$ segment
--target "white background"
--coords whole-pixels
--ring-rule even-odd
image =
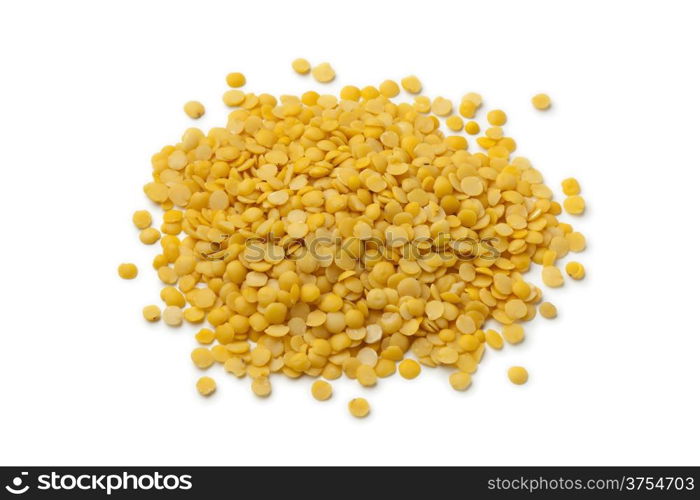
[[[0,114],[2,227],[0,309],[0,465],[135,464],[147,465],[228,464],[667,464],[700,464],[698,220],[700,177],[697,153],[700,101],[698,8],[696,2],[542,2],[500,1],[304,2],[279,2],[36,2],[3,2],[0,11]],[[223,124],[226,112],[220,98],[228,71],[244,71],[250,91],[278,94],[339,89],[344,84],[368,85],[414,73],[422,79],[426,94],[457,99],[470,90],[484,94],[486,107],[501,107],[510,114],[507,129],[558,194],[561,178],[578,176],[590,209],[573,223],[588,236],[589,250],[577,256],[589,269],[585,280],[545,294],[559,307],[559,319],[527,324],[528,339],[520,346],[487,353],[467,393],[452,391],[445,371],[427,370],[413,382],[394,377],[367,391],[353,381],[336,382],[333,400],[320,404],[310,397],[308,379],[291,382],[275,376],[271,398],[259,401],[250,391],[248,382],[214,370],[220,389],[209,399],[198,397],[193,385],[199,374],[189,360],[195,328],[145,324],[141,306],[158,301],[158,280],[149,264],[157,248],[140,245],[130,219],[133,210],[150,207],[140,187],[150,179],[150,156],[193,124],[182,112],[183,102],[197,98],[208,106],[201,128]],[[339,76],[328,88],[290,71],[295,57],[331,62]],[[356,421],[346,411],[347,400],[362,395],[372,404],[371,418]],[[526,365],[532,377],[526,387],[509,384],[505,372],[511,364]],[[549,92],[555,105],[549,113],[535,112],[528,99],[537,92]],[[115,267],[123,261],[135,261],[142,271],[136,281],[119,280]]]

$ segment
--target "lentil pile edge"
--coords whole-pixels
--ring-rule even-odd
[[[218,363],[236,377],[250,377],[252,391],[261,398],[270,395],[272,373],[294,378],[305,375],[333,380],[345,375],[368,388],[396,372],[409,381],[421,374],[421,367],[450,367],[449,382],[455,390],[467,390],[487,348],[497,350],[525,339],[523,324],[536,316],[538,303],[543,318],[555,318],[557,308],[542,299],[542,289],[525,279],[532,265],[540,265],[544,285],[558,288],[565,281],[556,261],[585,249],[585,237],[559,218],[562,208],[540,174],[525,157],[515,156],[516,141],[504,133],[507,116],[502,110],[490,109],[483,132],[471,145],[464,134],[477,135],[483,130],[475,120],[483,104],[480,94],[467,93],[457,107],[444,97],[409,96],[414,102],[393,101],[402,88],[410,94],[420,94],[423,86],[415,75],[369,87],[345,86],[338,96],[309,91],[300,96],[247,93],[238,89],[247,83],[242,73],[229,73],[223,102],[232,109],[224,126],[210,129],[187,128],[178,144],[165,146],[152,157],[152,181],[144,186],[145,195],[163,210],[161,229],[152,228],[152,215],[140,209],[132,217],[144,244],[161,243],[153,264],[162,283],[163,312],[155,304],[143,308],[144,319],[179,326],[184,322],[200,325],[191,361],[203,371]],[[314,67],[302,58],[291,64],[299,75],[310,74],[320,82],[330,82],[337,75],[327,62]],[[563,182],[566,211],[575,216],[585,212],[578,182],[571,177]],[[325,381],[316,381],[310,392],[319,402],[331,398],[333,388]],[[348,404],[351,414],[364,418],[370,405],[358,397]],[[213,394],[217,384],[209,377],[201,377],[195,386],[203,396]],[[515,366],[507,374],[516,385],[527,381],[527,371]],[[575,281],[584,277],[584,267],[571,261],[565,271]],[[191,100],[184,110],[194,119],[205,113],[202,104]],[[549,108],[549,98],[542,93],[532,100],[538,110]],[[137,269],[130,264],[119,267],[120,276],[134,279]]]

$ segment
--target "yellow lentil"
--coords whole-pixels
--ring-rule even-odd
[[[471,384],[471,377],[469,373],[457,371],[452,373],[449,377],[449,381],[451,385],[455,390],[462,391],[466,390]]]
[[[366,399],[362,398],[353,398],[348,404],[348,408],[351,415],[357,418],[363,418],[367,416],[370,412],[370,408],[369,404]]]
[[[399,363],[398,370],[401,376],[406,379],[414,379],[420,374],[421,370],[419,363],[412,359],[404,359]]]
[[[207,376],[204,376],[199,378],[196,384],[196,387],[199,393],[203,396],[210,396],[216,389],[216,384],[215,380]]]
[[[251,388],[255,395],[263,398],[268,396],[271,394],[272,388],[268,377],[265,376],[254,377],[251,383]]]
[[[197,119],[204,115],[205,111],[204,106],[200,102],[196,101],[187,101],[184,106],[184,111],[190,118]]]
[[[457,115],[451,115],[445,122],[447,127],[451,130],[456,132],[461,131],[464,125],[463,119]]]
[[[561,184],[563,193],[568,196],[580,195],[580,186],[578,182],[575,178],[568,178],[563,180]]]
[[[502,126],[507,122],[507,117],[505,113],[501,110],[495,109],[497,110],[492,110],[487,113],[487,119],[490,124],[494,126]]]
[[[150,213],[146,210],[138,210],[140,211],[135,211],[132,217],[132,220],[135,226],[139,229],[145,229],[151,226],[152,222],[152,217]]]
[[[549,109],[551,105],[551,101],[550,97],[546,94],[537,94],[532,97],[531,101],[534,107],[539,110],[545,110]]]
[[[551,265],[543,266],[542,273],[542,278],[543,282],[546,286],[553,287],[561,287],[564,283],[563,278],[560,270],[555,266]]]
[[[332,395],[332,386],[328,382],[321,380],[317,380],[312,384],[311,391],[314,398],[319,401],[325,401],[329,399]]]
[[[379,92],[385,97],[390,98],[396,97],[399,93],[400,89],[397,83],[391,80],[386,80],[380,84],[379,88]]]
[[[330,82],[334,79],[336,75],[334,70],[329,63],[325,62],[318,65],[311,70],[312,75],[318,82],[322,83],[326,83]]]
[[[583,278],[585,275],[585,270],[583,265],[578,262],[571,261],[566,264],[565,269],[568,275],[572,278],[576,280],[584,279]]]
[[[154,322],[160,320],[161,316],[161,312],[159,307],[155,305],[148,305],[143,308],[143,316],[147,321]]]
[[[142,243],[150,245],[156,243],[160,238],[161,234],[157,229],[148,227],[150,228],[143,229],[140,233],[139,238]]]
[[[521,385],[526,383],[528,379],[528,374],[527,370],[523,367],[519,366],[514,366],[509,368],[507,373],[509,379],[512,383],[517,385]]]
[[[138,274],[138,269],[136,265],[132,263],[123,263],[118,266],[118,272],[119,276],[123,279],[134,279]]]
[[[226,77],[226,81],[229,87],[236,88],[244,86],[246,82],[246,77],[242,73],[238,72],[231,72]]]
[[[214,357],[209,349],[202,347],[193,349],[191,354],[191,358],[193,362],[197,367],[201,369],[205,369],[213,365],[214,361]]]
[[[406,77],[401,80],[401,87],[408,92],[413,94],[417,94],[421,92],[422,88],[422,83],[415,75],[411,75]]]
[[[566,198],[563,203],[564,210],[568,213],[574,215],[579,215],[583,213],[585,209],[585,201],[581,196],[577,195],[573,195]]]
[[[543,302],[539,307],[539,311],[541,316],[545,318],[550,319],[557,317],[557,309],[552,303],[548,302]]]
[[[168,306],[163,310],[162,315],[163,321],[170,326],[181,326],[183,318],[183,313],[182,309],[176,306]]]
[[[471,135],[475,135],[479,133],[480,132],[480,128],[479,124],[475,121],[470,121],[466,123],[465,128],[465,132]]]
[[[311,67],[309,61],[303,58],[298,58],[292,61],[292,66],[293,70],[299,74],[304,75],[309,73]]]

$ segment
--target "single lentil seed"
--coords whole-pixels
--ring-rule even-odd
[[[362,398],[354,398],[348,403],[348,407],[349,411],[354,417],[359,418],[363,418],[367,416],[370,412],[370,408],[369,404],[366,399]]]
[[[528,374],[527,370],[523,367],[519,366],[514,366],[509,368],[507,373],[509,379],[512,383],[517,385],[521,385],[526,383],[528,379]]]
[[[123,263],[118,266],[118,272],[119,276],[123,279],[134,279],[138,274],[138,269],[136,265],[132,263]]]
[[[323,83],[328,83],[335,79],[335,72],[329,63],[325,62],[318,65],[311,70],[312,75],[318,82]]]
[[[309,73],[311,67],[309,61],[303,58],[296,58],[292,63],[292,67],[294,71],[301,75],[305,75]]]
[[[203,396],[209,396],[215,392],[216,388],[216,384],[215,380],[206,376],[204,376],[199,378],[196,384],[196,387],[199,393]]]
[[[537,94],[532,97],[531,101],[536,110],[545,110],[549,109],[551,105],[551,101],[550,97],[546,94]]]
[[[329,399],[332,395],[332,385],[325,381],[321,380],[317,380],[312,384],[311,389],[312,394],[315,399],[319,401],[325,401]]]
[[[184,106],[184,111],[190,118],[197,119],[204,115],[205,109],[203,105],[198,101],[188,101]]]
[[[244,86],[246,82],[246,78],[242,73],[238,72],[232,72],[227,75],[226,81],[229,87],[235,88]]]
[[[416,76],[412,75],[406,77],[401,80],[401,84],[404,90],[408,92],[413,94],[417,94],[421,92],[422,88],[422,84]]]
[[[554,319],[557,315],[557,309],[552,303],[548,302],[544,302],[539,306],[539,311],[542,317],[549,319]]]
[[[471,384],[471,377],[469,373],[457,371],[452,373],[449,377],[449,381],[451,385],[455,390],[462,391],[466,390]]]
[[[421,370],[419,363],[412,359],[403,359],[399,364],[398,370],[401,376],[406,379],[414,379],[420,374]]]

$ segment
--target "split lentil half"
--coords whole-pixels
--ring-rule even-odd
[[[272,374],[318,377],[310,391],[319,402],[329,399],[334,391],[329,381],[345,376],[368,388],[397,372],[405,379],[417,378],[423,367],[450,367],[449,383],[457,391],[467,390],[486,350],[502,350],[527,339],[523,324],[537,316],[555,318],[556,306],[542,301],[543,291],[526,277],[533,266],[541,266],[541,279],[548,288],[564,285],[558,260],[586,248],[585,237],[558,218],[562,211],[579,216],[585,207],[578,182],[572,177],[561,182],[566,199],[559,205],[540,172],[526,158],[516,155],[517,142],[506,134],[507,114],[498,108],[487,111],[484,132],[477,120],[484,100],[471,91],[457,105],[445,97],[411,96],[409,103],[397,95],[422,93],[422,82],[414,75],[363,87],[345,85],[338,96],[308,91],[301,96],[260,94],[240,90],[247,82],[243,73],[229,73],[223,101],[230,109],[226,123],[207,132],[189,127],[178,142],[164,147],[152,157],[152,181],[143,187],[145,195],[163,210],[161,225],[154,228],[151,213],[141,209],[131,216],[142,242],[160,249],[152,263],[162,284],[162,306],[145,306],[143,318],[176,327],[184,322],[199,325],[191,360],[200,371],[219,365],[235,377],[249,377],[253,393],[262,398],[272,394]],[[314,65],[297,58],[291,68],[324,84],[337,77],[329,63]],[[361,397],[348,402],[349,413],[360,418],[370,413],[369,403]],[[200,377],[195,388],[206,397],[217,389],[211,377]],[[512,383],[526,383],[527,370],[514,366],[507,371]],[[574,279],[584,278],[584,265],[570,261],[564,269]],[[205,113],[201,102],[187,102],[185,112],[194,119]],[[118,275],[127,279],[137,276],[136,265],[121,264]],[[531,100],[537,109],[549,108],[549,98],[542,93]]]

